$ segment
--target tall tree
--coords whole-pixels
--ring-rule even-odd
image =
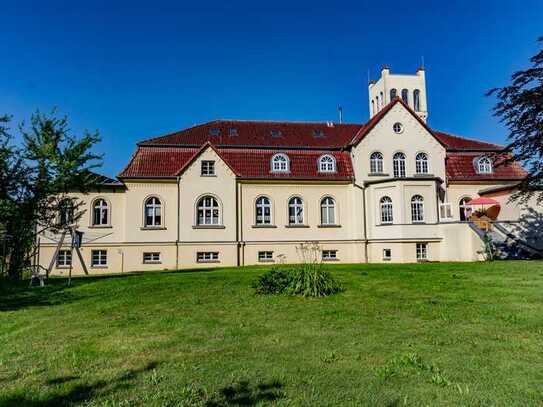
[[[38,112],[32,115],[28,126],[23,125],[19,126],[22,142],[21,148],[15,146],[7,128],[9,117],[1,117],[0,128],[0,223],[8,237],[7,244],[9,263],[8,273],[11,278],[20,278],[22,271],[34,253],[36,234],[51,229],[55,231],[68,231],[82,214],[80,202],[70,192],[87,192],[97,182],[92,170],[98,166],[101,157],[92,152],[92,148],[99,140],[99,134],[85,131],[81,137],[73,136],[68,126],[67,117],[57,117],[56,112],[47,115]]]
[[[523,162],[528,172],[528,176],[519,183],[519,192],[513,195],[513,199],[524,202],[536,195],[538,203],[543,203],[543,48],[530,59],[532,66],[528,69],[515,72],[512,76],[510,85],[500,88],[491,89],[487,95],[495,95],[498,100],[493,110],[495,115],[505,124],[509,131],[508,138],[509,143],[506,148],[507,158],[499,165],[506,165],[514,161]],[[539,37],[538,42],[543,46],[543,37]]]

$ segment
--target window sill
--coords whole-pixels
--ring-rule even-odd
[[[328,259],[322,259],[323,262],[334,262],[339,261],[339,258],[332,258]]]
[[[252,228],[277,228],[277,226],[276,225],[266,224],[258,225],[259,224],[255,225],[252,225]]]
[[[225,226],[223,225],[193,225],[192,228],[195,229],[225,229]]]
[[[143,264],[162,264],[162,262],[160,261],[144,261]]]
[[[383,258],[382,260],[386,262],[391,261],[391,258]]]
[[[417,262],[420,263],[425,263],[429,262],[429,259],[417,259]]]
[[[412,224],[423,225],[427,223],[424,221],[412,221]]]
[[[389,176],[389,174],[387,173],[368,173],[368,176],[371,177],[382,177]]]
[[[60,266],[58,265],[57,264],[56,269],[64,269],[62,270],[66,269],[68,269],[71,267],[68,265],[64,266]]]
[[[417,173],[413,175],[415,176],[413,177],[418,178],[434,178],[436,177],[432,174],[426,173]]]
[[[272,259],[270,260],[258,260],[259,263],[273,263],[276,261]]]
[[[166,227],[156,226],[158,227],[150,226],[144,226],[146,227],[141,227],[140,230],[167,230],[167,228]]]
[[[341,228],[342,226],[338,224],[320,224],[316,226],[319,228]]]
[[[106,269],[109,267],[106,265],[91,265],[91,268],[94,269]]]
[[[291,224],[293,225],[288,224],[290,225],[285,225],[286,228],[310,228],[310,226],[309,225],[301,224]]]
[[[200,260],[196,262],[200,264],[213,263],[220,263],[220,261],[218,260]]]
[[[392,222],[388,223],[381,223],[376,226],[391,226],[395,224]]]
[[[201,174],[201,177],[217,177],[217,175],[215,174],[208,174],[210,175],[206,174]]]
[[[110,229],[113,227],[110,225],[89,225],[88,228],[91,229]]]

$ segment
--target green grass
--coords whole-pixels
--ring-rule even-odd
[[[102,278],[79,278],[70,289],[61,278],[45,289],[9,286],[0,289],[0,405],[29,406],[85,405],[90,406],[160,406],[164,405],[211,406],[250,405],[307,406],[541,406],[543,402],[543,262],[498,262],[403,265],[340,265],[328,267],[346,291],[323,299],[254,295],[250,285],[264,269],[254,268],[185,272],[153,273]]]

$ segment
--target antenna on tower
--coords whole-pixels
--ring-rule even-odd
[[[339,105],[338,108],[339,120],[339,124],[342,124],[343,122],[343,109],[341,105]]]
[[[368,83],[370,83],[370,69],[367,70],[367,75]]]
[[[424,70],[425,69],[425,65],[424,56],[421,56],[421,66]]]

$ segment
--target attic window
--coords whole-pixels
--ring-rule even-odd
[[[236,128],[229,128],[229,136],[237,136],[238,134],[238,129]]]
[[[280,130],[276,129],[272,129],[270,133],[272,137],[281,137],[282,133]]]
[[[313,136],[316,137],[324,137],[324,131],[321,129],[314,129],[313,132]]]
[[[220,133],[220,129],[215,127],[213,127],[209,129],[209,135],[214,136],[218,136]]]

